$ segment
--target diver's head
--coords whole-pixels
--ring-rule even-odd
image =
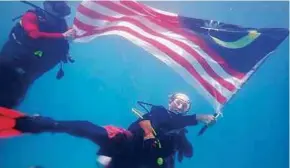
[[[60,18],[63,18],[69,15],[70,15],[71,11],[71,9],[67,3],[66,1],[57,1],[49,0],[45,0],[43,4],[44,8],[44,10],[45,10],[50,13]]]
[[[169,110],[177,114],[181,114],[183,115],[188,114],[186,113],[190,110],[191,104],[189,96],[185,95],[187,94],[181,93],[175,93],[169,96]]]

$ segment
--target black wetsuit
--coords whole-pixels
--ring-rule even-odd
[[[197,123],[195,115],[186,116],[182,116],[169,112],[163,106],[153,106],[150,113],[144,115],[144,119],[149,119],[151,122],[157,133],[157,137],[163,148],[155,148],[151,140],[145,141],[143,139],[143,131],[138,125],[139,120],[131,124],[128,130],[134,135],[129,137],[122,133],[120,133],[113,137],[109,137],[107,130],[103,127],[92,123],[88,121],[58,121],[47,117],[37,116],[22,116],[15,119],[16,123],[13,128],[23,133],[30,133],[34,134],[43,133],[66,133],[70,135],[90,140],[100,147],[99,155],[105,155],[113,158],[109,168],[124,168],[122,167],[131,168],[151,168],[160,167],[169,168],[174,166],[174,156],[176,152],[179,152],[181,156],[191,157],[193,150],[191,144],[186,139],[184,130],[185,126],[196,125]],[[157,165],[156,160],[159,157],[163,158],[166,162],[161,166]],[[179,133],[171,133],[169,132],[177,129],[182,129]]]
[[[69,50],[69,44],[67,40],[63,38],[56,38],[40,37],[35,39],[29,36],[29,33],[24,29],[24,25],[18,22],[12,29],[9,35],[9,38],[3,46],[0,53],[0,106],[5,107],[12,108],[19,105],[19,104],[23,99],[30,85],[42,75],[59,64],[66,63]],[[68,28],[65,19],[60,19],[53,22],[47,19],[43,11],[39,10],[29,10],[24,16],[31,14],[35,14],[35,23],[40,32],[47,32],[46,34],[58,32],[58,34],[64,33]],[[63,70],[60,70],[58,74],[62,74]],[[22,17],[22,23],[24,22]]]
[[[190,115],[186,116],[178,115],[169,111],[162,106],[155,106],[150,104],[146,104],[152,106],[151,110],[143,116],[145,118],[142,120],[150,120],[152,125],[157,133],[157,137],[162,145],[162,149],[155,148],[150,151],[145,150],[143,138],[143,130],[138,124],[142,119],[136,121],[129,126],[128,130],[134,134],[135,138],[132,143],[134,154],[128,158],[121,155],[113,157],[109,168],[117,168],[128,167],[137,168],[141,167],[150,168],[158,168],[162,167],[167,168],[173,168],[175,163],[175,155],[178,154],[178,160],[181,162],[184,156],[187,157],[193,157],[193,148],[191,144],[187,139],[185,134],[187,133],[185,127],[192,126],[197,124],[196,115]],[[158,157],[162,157],[165,161],[162,166],[157,165],[156,161]],[[102,150],[97,154],[106,155]]]
[[[77,137],[84,138],[90,140],[94,143],[101,146],[106,146],[106,144],[109,140],[109,138],[107,132],[105,128],[87,121],[57,121],[47,117],[37,116],[24,116],[26,117],[21,117],[16,119],[16,124],[14,128],[22,132],[23,133],[27,133],[36,134],[48,132],[51,133],[66,133]]]

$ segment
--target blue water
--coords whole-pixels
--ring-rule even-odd
[[[146,52],[120,37],[110,36],[100,38],[89,43],[77,44],[72,44],[71,53],[76,59],[76,63],[65,66],[65,77],[58,82],[55,78],[58,67],[52,70],[36,81],[19,109],[29,114],[39,114],[52,117],[56,119],[69,120],[75,119],[92,121],[101,125],[112,124],[119,126],[126,127],[137,118],[129,111],[134,107],[137,100],[142,100],[156,104],[166,105],[167,95],[173,92],[180,91],[188,93],[192,98],[194,103],[192,111],[198,113],[212,113],[213,109],[195,90],[170,68],[153,57]],[[216,125],[207,131],[205,135],[197,138],[196,134],[200,127],[189,128],[189,136],[195,147],[195,156],[190,159],[185,159],[182,164],[177,163],[177,168],[281,168],[288,168],[288,152],[288,128],[289,76],[288,72],[289,56],[289,43],[287,38],[278,48],[256,72],[224,109],[224,117],[220,119]],[[98,147],[87,140],[76,138],[63,134],[43,134],[34,136],[26,136],[4,140],[0,140],[0,168],[27,168],[32,165],[41,165],[47,168],[96,168],[95,153]],[[289,2],[145,2],[153,7],[197,18],[210,19],[251,27],[276,27],[289,28]],[[28,9],[26,5],[16,2],[1,2],[0,6],[1,16],[1,23],[0,46],[4,43],[13,24],[11,19]],[[74,10],[79,2],[71,2]],[[71,24],[73,16],[68,19]]]

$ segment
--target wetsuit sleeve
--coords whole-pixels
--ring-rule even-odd
[[[196,118],[196,117],[195,113],[194,115],[180,116],[176,116],[171,119],[171,121],[170,121],[173,128],[174,129],[179,129],[189,126],[193,126],[198,124],[198,122]]]
[[[61,34],[63,33],[54,33],[40,32],[38,25],[38,20],[36,14],[35,14],[31,12],[27,12],[22,18],[22,25],[24,29],[28,34],[31,38],[35,39],[42,38],[63,38],[65,37]]]
[[[108,135],[106,131],[103,127],[99,126],[87,121],[57,121],[47,117],[36,116],[30,117],[31,116],[26,116],[16,120],[16,124],[15,128],[23,133],[33,133],[31,134],[44,133],[46,132],[51,133],[66,133],[73,136],[78,137],[84,138],[90,140],[96,144],[101,146],[109,140]]]
[[[153,125],[158,127],[161,123],[161,125],[167,125],[168,128],[167,129],[171,130],[176,129],[180,129],[189,126],[193,126],[198,124],[195,113],[194,115],[189,115],[183,116],[181,115],[169,114],[167,110],[161,106],[155,106],[154,108],[153,106],[149,114],[148,112],[145,118],[150,120],[151,122],[152,120]]]

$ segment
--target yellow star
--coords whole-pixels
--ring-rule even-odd
[[[257,30],[252,30],[250,31],[249,32],[249,36],[252,40],[253,39],[260,35],[261,34],[256,31]]]

